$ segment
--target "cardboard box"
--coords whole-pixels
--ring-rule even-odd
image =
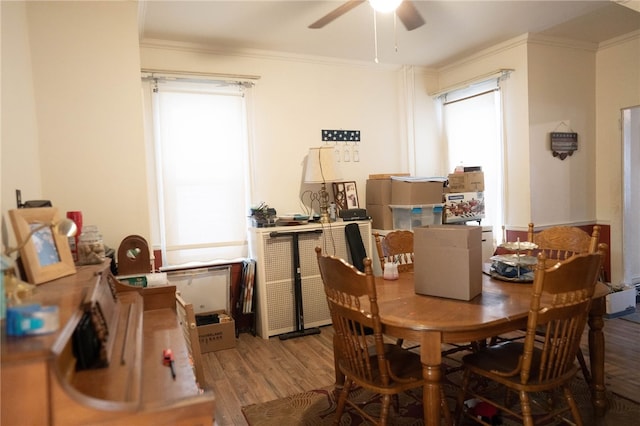
[[[437,204],[442,203],[443,195],[443,182],[437,181],[409,181],[411,182],[393,179],[391,181],[391,205],[409,205],[432,204]]]
[[[445,202],[444,223],[448,224],[453,223],[460,223],[469,221],[480,220],[485,217],[485,211],[484,196],[483,192],[468,192],[466,193],[454,193],[444,194],[445,198]]]
[[[385,174],[370,174],[368,178],[371,179],[389,179],[393,176],[400,176],[404,177],[406,176],[410,176],[410,174],[408,173],[389,173]]]
[[[233,348],[236,346],[235,321],[228,315],[228,321],[197,326],[201,351],[203,353]],[[226,314],[226,311],[221,310],[196,315],[196,322],[200,318],[212,315],[213,314]]]
[[[443,225],[434,225],[430,226],[414,228],[414,269],[415,293],[420,294],[463,300],[470,300],[482,293],[482,227],[478,226]]]
[[[451,193],[470,192],[484,192],[484,174],[480,171],[475,172],[455,173],[448,175],[448,180],[449,182],[448,187]]]
[[[391,179],[368,179],[366,182],[366,204],[379,205],[386,205],[391,204]]]
[[[380,230],[388,230],[393,229],[393,215],[391,207],[387,205],[367,204],[366,207],[367,213],[372,219],[372,228]]]
[[[634,287],[630,287],[624,290],[606,294],[606,317],[611,318],[626,315],[636,311],[636,291]]]

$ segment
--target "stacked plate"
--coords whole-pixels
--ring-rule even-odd
[[[496,255],[491,257],[492,264],[490,270],[491,275],[496,278],[507,281],[520,282],[533,282],[534,268],[537,263],[537,258],[520,252],[523,251],[529,251],[537,248],[536,244],[529,242],[518,242],[505,242],[499,246],[511,251],[515,251],[516,253]]]

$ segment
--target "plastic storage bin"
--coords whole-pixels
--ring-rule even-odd
[[[425,205],[390,205],[392,212],[394,229],[414,230],[413,228],[426,225],[438,224],[442,224],[443,204],[429,204]]]

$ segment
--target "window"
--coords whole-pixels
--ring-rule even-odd
[[[165,267],[193,261],[207,262],[218,259],[230,259],[247,256],[247,222],[250,188],[247,98],[252,84],[220,81],[172,79],[148,76],[143,79],[144,104],[147,139],[152,236],[152,245],[161,249]]]
[[[448,170],[453,171],[457,165],[474,166],[481,166],[484,173],[485,187],[484,195],[485,203],[485,218],[481,224],[492,227],[494,239],[499,245],[502,239],[503,209],[503,187],[502,120],[501,95],[497,78],[468,88],[447,93],[443,98],[443,113],[444,127],[447,140],[448,158]]]

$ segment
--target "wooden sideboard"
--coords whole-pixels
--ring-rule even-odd
[[[197,384],[187,344],[176,311],[175,285],[141,289],[120,283],[110,274],[109,263],[79,267],[76,274],[39,285],[29,302],[59,306],[60,326],[56,332],[44,335],[20,337],[8,336],[3,323],[1,347],[1,381],[0,420],[2,425],[84,425],[89,424],[112,425],[211,425],[214,421],[215,400],[211,391],[203,391]],[[87,305],[109,295],[112,299],[102,311],[109,310],[109,361],[106,367],[76,371],[77,360],[73,352],[72,337]],[[176,377],[172,377],[170,368],[163,364],[163,350],[169,348],[173,351]]]

